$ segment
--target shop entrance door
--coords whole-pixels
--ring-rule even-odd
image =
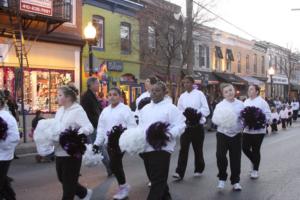
[[[122,94],[124,102],[124,104],[128,105],[129,106],[133,109],[135,109],[135,102],[136,98],[140,96],[142,92],[142,88],[141,85],[137,84],[132,84],[128,85],[126,84],[122,84],[124,85],[120,85],[120,87]]]

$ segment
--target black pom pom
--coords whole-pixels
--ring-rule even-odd
[[[248,106],[241,111],[241,115],[240,116],[244,126],[249,128],[249,130],[258,130],[266,127],[266,117],[262,110],[261,109],[254,106]]]
[[[121,150],[119,146],[119,139],[121,135],[126,129],[127,128],[124,128],[120,123],[120,125],[112,127],[112,129],[111,131],[107,133],[108,137],[108,143],[107,145],[109,149],[110,147],[110,150],[115,152],[117,153],[121,153]]]
[[[187,108],[186,108],[184,112],[183,113],[183,114],[186,118],[186,124],[189,126],[194,126],[199,124],[200,122],[201,116],[202,118],[202,113],[200,112],[198,113],[196,109],[189,107]]]
[[[167,133],[168,131],[169,124],[161,122],[157,122],[150,125],[146,132],[146,139],[149,144],[156,150],[161,150],[162,147],[165,147],[170,139]]]
[[[151,102],[151,98],[150,97],[146,97],[141,100],[140,101],[138,105],[138,110],[140,110],[145,106]]]
[[[8,126],[5,120],[3,120],[0,116],[0,140],[5,140],[7,138],[7,134]]]
[[[78,131],[79,129],[68,128],[60,134],[59,142],[62,147],[70,156],[74,157],[79,158],[83,155],[86,150],[86,146],[85,145],[87,142],[87,136],[83,134],[78,134]]]

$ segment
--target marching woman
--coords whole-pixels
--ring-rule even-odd
[[[62,133],[71,128],[79,130],[75,133],[79,136],[85,137],[93,132],[93,127],[88,118],[83,108],[76,102],[77,100],[78,90],[73,86],[61,86],[58,91],[58,103],[61,107],[57,111],[55,118],[60,131],[61,131],[60,138]],[[89,200],[92,195],[92,190],[86,188],[79,184],[78,181],[79,178],[82,159],[81,155],[79,156],[74,156],[70,155],[69,151],[61,145],[58,145],[55,150],[56,160],[56,169],[58,178],[62,185],[63,189],[63,195],[62,200],[73,200],[75,195],[84,200]]]
[[[151,103],[145,106],[140,112],[140,126],[145,131],[146,137],[146,142],[145,151],[141,155],[144,161],[145,168],[152,184],[147,200],[167,200],[171,199],[167,182],[168,177],[171,153],[173,152],[176,144],[176,138],[182,134],[185,128],[185,118],[176,106],[171,103],[169,99],[165,98],[167,91],[166,84],[160,81],[153,85],[151,93]]]
[[[254,123],[261,122],[261,124],[257,124],[251,127],[247,124],[244,130],[243,136],[242,147],[244,153],[252,163],[252,167],[250,175],[251,179],[257,179],[259,176],[258,172],[261,158],[260,150],[263,139],[266,133],[266,128],[263,126],[270,120],[271,114],[270,108],[268,104],[263,98],[259,96],[260,92],[260,89],[258,85],[250,85],[248,89],[248,99],[244,103],[245,107],[253,107],[259,111],[257,112],[261,112],[264,117],[263,122],[259,120],[254,118],[250,119]]]
[[[136,127],[136,124],[134,116],[129,107],[121,102],[121,91],[117,88],[111,88],[108,96],[110,105],[104,109],[100,115],[98,123],[97,132],[97,136],[93,148],[95,152],[98,152],[101,145],[104,145],[107,149],[110,161],[110,165],[112,172],[115,176],[118,182],[119,188],[118,192],[112,197],[115,199],[123,199],[128,197],[130,186],[126,183],[126,179],[123,167],[122,159],[124,154],[120,149],[118,142],[119,138],[123,131],[127,128],[131,128]]]
[[[243,102],[235,98],[235,91],[234,86],[230,84],[225,83],[220,86],[222,94],[223,94],[224,100],[218,103],[214,111],[212,119],[213,123],[217,125],[217,149],[216,153],[217,161],[219,182],[217,187],[222,190],[225,186],[225,182],[227,178],[227,165],[228,167],[227,153],[229,150],[230,167],[231,171],[231,175],[230,179],[233,186],[233,190],[238,191],[243,190],[239,183],[240,179],[241,159],[241,140],[242,136],[241,134],[243,127],[241,121],[239,117],[241,112],[244,108]]]
[[[17,145],[20,139],[20,135],[18,129],[17,123],[14,117],[7,111],[5,111],[5,96],[3,92],[4,91],[0,91],[0,145],[0,199],[14,200],[16,199],[15,194],[11,186],[7,176],[10,164],[14,156],[14,152]]]
[[[180,149],[177,167],[175,172],[172,177],[178,180],[182,180],[184,176],[186,169],[187,165],[189,149],[191,142],[194,150],[195,163],[194,174],[195,177],[201,176],[203,171],[204,171],[205,165],[203,154],[203,145],[205,134],[203,125],[206,121],[205,117],[209,115],[210,112],[206,97],[202,92],[198,90],[193,88],[194,80],[191,76],[186,76],[183,80],[184,89],[186,90],[180,97],[178,101],[178,107],[181,112],[185,115],[186,119],[186,128],[184,132],[180,138]]]

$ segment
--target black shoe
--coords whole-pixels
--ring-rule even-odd
[[[182,177],[177,173],[175,173],[171,176],[177,181],[180,181],[184,178]]]
[[[14,159],[18,159],[20,158],[16,155],[14,155]]]

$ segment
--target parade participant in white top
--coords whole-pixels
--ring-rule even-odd
[[[189,147],[191,142],[194,150],[195,162],[194,177],[201,176],[204,170],[205,166],[203,155],[203,144],[205,135],[203,125],[207,119],[205,117],[209,115],[210,112],[206,97],[202,92],[198,90],[193,88],[194,80],[191,76],[186,76],[183,80],[184,87],[186,91],[181,95],[178,101],[178,105],[179,110],[183,113],[188,109],[193,109],[198,114],[203,116],[193,124],[187,124],[185,131],[180,138],[180,151],[176,171],[173,175],[174,178],[178,180],[182,180],[184,176],[186,170],[188,158]],[[186,123],[189,123],[187,118]]]
[[[20,136],[16,120],[9,112],[5,110],[5,96],[3,91],[1,89],[0,94],[0,111],[1,125],[0,123],[1,128],[6,127],[4,132],[1,132],[0,145],[0,199],[5,199],[14,200],[16,199],[15,194],[11,186],[7,176],[10,164],[14,156],[15,149],[20,139]]]
[[[294,99],[292,103],[291,103],[293,111],[293,120],[296,121],[298,117],[299,107],[299,101],[296,99]]]
[[[169,124],[168,129],[164,134],[168,135],[168,139],[165,144],[159,148],[154,148],[152,145],[151,146],[148,139],[146,143],[145,152],[141,154],[142,159],[143,158],[148,177],[152,184],[150,191],[148,195],[147,200],[162,200],[171,199],[167,182],[170,162],[170,158],[176,144],[176,137],[179,137],[183,132],[185,128],[185,118],[176,106],[175,106],[167,99],[165,97],[167,90],[166,86],[163,82],[159,81],[154,85],[152,89],[151,96],[152,102],[143,108],[140,113],[140,124],[141,128],[145,131],[145,134],[149,132],[150,127],[157,123]]]
[[[240,191],[242,188],[239,182],[240,180],[241,158],[241,140],[242,136],[241,133],[243,128],[242,125],[241,120],[239,117],[241,112],[244,108],[243,102],[235,98],[235,90],[232,84],[224,83],[220,86],[224,99],[224,100],[217,104],[213,114],[212,120],[217,126],[217,149],[216,153],[217,161],[219,182],[217,187],[220,189],[224,188],[227,177],[227,169],[228,161],[226,156],[228,151],[229,152],[231,175],[230,179],[232,184],[235,191]]]
[[[251,162],[253,167],[251,170],[250,177],[254,179],[256,179],[259,177],[258,173],[261,156],[260,154],[260,150],[263,139],[266,133],[266,128],[262,128],[258,130],[251,130],[247,127],[245,127],[243,137],[243,144],[242,148],[244,153],[249,159]],[[249,97],[244,103],[245,107],[249,106],[253,106],[258,108],[262,110],[262,111],[265,115],[267,123],[270,120],[271,114],[270,108],[268,104],[263,98],[259,96],[260,92],[260,90],[259,86],[255,85],[250,85],[248,89],[248,97]]]
[[[145,98],[150,97],[151,89],[153,85],[157,82],[157,78],[153,77],[150,77],[146,79],[145,83],[145,87],[146,91],[139,96],[136,100],[136,112],[138,109],[138,107],[141,100]]]
[[[76,102],[77,100],[78,90],[73,86],[62,86],[58,91],[58,103],[61,107],[57,111],[55,118],[58,124],[61,133],[62,132],[69,128],[74,128],[79,129],[77,134],[83,134],[88,135],[93,132],[93,127],[88,118],[83,108]],[[57,146],[55,150],[56,160],[56,169],[58,178],[62,185],[63,189],[63,195],[62,200],[73,200],[75,195],[84,200],[89,200],[92,195],[92,190],[86,188],[79,184],[78,180],[80,173],[82,158],[73,157],[68,154],[61,146]]]
[[[122,125],[123,128],[131,128],[136,127],[136,124],[134,116],[129,107],[121,102],[121,91],[117,88],[111,88],[109,92],[109,97],[110,105],[104,109],[100,115],[98,123],[97,132],[97,136],[93,147],[96,152],[98,151],[100,146],[103,145],[106,147],[109,155],[110,163],[110,167],[118,182],[119,188],[118,192],[114,195],[113,199],[122,199],[127,198],[129,194],[130,186],[126,183],[126,179],[123,167],[122,160],[124,153],[113,147],[107,146],[108,142],[108,133],[112,130],[114,126]],[[115,134],[111,132],[110,134]]]

